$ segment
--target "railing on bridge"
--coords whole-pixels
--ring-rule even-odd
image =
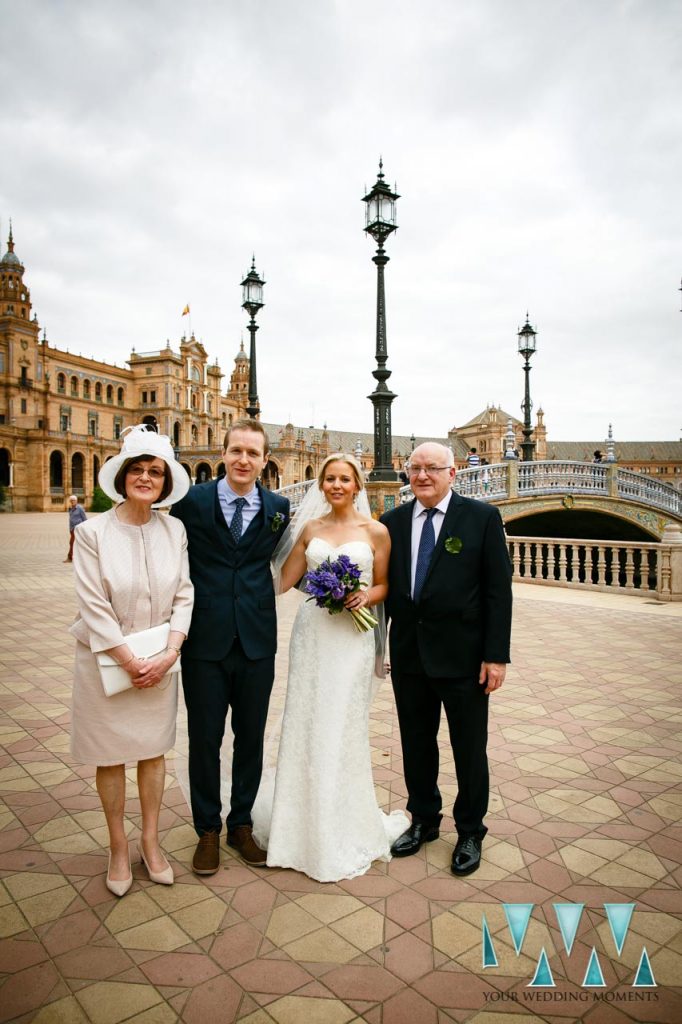
[[[289,499],[290,503],[290,510],[292,515],[296,512],[309,488],[316,481],[310,480],[297,483],[280,488],[277,493],[284,497]]]
[[[643,474],[624,469],[615,464],[597,464],[569,461],[537,461],[524,463],[512,460],[504,463],[458,470],[453,486],[456,493],[486,501],[495,501],[519,497],[539,496],[551,494],[585,494],[627,499],[669,512],[682,518],[682,493],[670,485],[650,478]],[[407,485],[400,490],[400,502],[409,501],[413,494]]]

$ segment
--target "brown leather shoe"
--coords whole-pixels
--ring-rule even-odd
[[[237,850],[242,859],[251,866],[266,866],[267,858],[267,851],[262,850],[256,843],[253,838],[252,831],[252,827],[248,825],[237,826],[229,830],[227,842],[229,846]]]
[[[219,842],[219,831],[210,831],[200,836],[195,852],[192,863],[193,872],[199,875],[211,875],[217,872],[220,865]]]

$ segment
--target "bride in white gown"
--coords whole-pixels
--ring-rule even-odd
[[[253,810],[254,839],[268,851],[267,865],[296,869],[321,882],[334,881],[366,873],[374,860],[390,861],[390,845],[410,824],[403,811],[385,815],[377,805],[373,784],[369,737],[369,715],[373,694],[375,655],[374,631],[358,633],[350,614],[331,614],[308,600],[301,605],[291,633],[288,684],[273,793],[264,785]],[[336,454],[325,460],[307,506],[326,513],[313,519],[297,514],[283,542],[286,559],[281,567],[281,592],[288,590],[310,569],[317,568],[326,558],[346,554],[361,570],[364,588],[346,600],[347,608],[372,607],[385,599],[390,540],[385,526],[371,519],[359,465],[352,456]]]

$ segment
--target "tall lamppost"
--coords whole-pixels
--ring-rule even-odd
[[[256,332],[258,328],[255,319],[257,313],[263,306],[263,288],[265,281],[260,279],[255,267],[255,256],[253,256],[251,268],[249,272],[241,283],[243,294],[242,306],[250,316],[250,321],[248,327],[250,334],[250,353],[248,404],[246,411],[248,416],[252,418],[258,418],[260,411],[257,387],[256,352]]]
[[[372,372],[378,384],[369,398],[373,405],[374,431],[374,466],[369,475],[369,481],[397,481],[397,476],[392,461],[391,404],[396,395],[390,391],[386,383],[391,374],[387,367],[387,345],[384,276],[384,268],[389,261],[383,247],[385,241],[396,228],[395,204],[400,195],[390,190],[384,179],[383,164],[380,158],[377,181],[362,201],[366,203],[366,221],[365,232],[372,236],[378,247],[376,254],[372,258],[377,268],[376,356],[377,368]]]
[[[531,440],[533,431],[531,419],[532,402],[530,395],[529,375],[530,371],[530,359],[536,350],[536,332],[530,324],[527,313],[526,321],[523,327],[517,332],[519,353],[524,359],[525,387],[525,393],[521,408],[524,414],[524,424],[523,431],[524,439],[521,443],[522,455],[522,461],[533,461],[534,456],[535,442]]]

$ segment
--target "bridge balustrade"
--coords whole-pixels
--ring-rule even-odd
[[[657,480],[652,479],[644,474],[619,468],[617,478],[618,496],[658,507],[678,515],[682,514],[682,494],[670,485]]]
[[[537,537],[516,536],[508,538],[508,547],[513,569],[513,578],[518,581],[596,590],[617,590],[645,594],[658,592],[665,560],[663,556],[669,545],[645,542],[608,542],[597,540],[574,540]]]

